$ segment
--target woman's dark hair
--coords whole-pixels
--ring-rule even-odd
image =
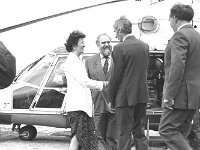
[[[175,17],[179,20],[187,21],[191,21],[193,19],[194,13],[193,9],[190,5],[186,5],[179,3],[176,4],[171,8],[170,13],[170,17]]]
[[[65,45],[67,51],[70,52],[72,52],[73,48],[74,45],[75,47],[78,43],[79,39],[84,38],[87,36],[81,32],[77,30],[75,31],[74,31],[71,33],[70,34],[66,41],[67,42],[63,44]]]

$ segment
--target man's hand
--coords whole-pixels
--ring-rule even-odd
[[[174,100],[173,99],[171,100],[164,99],[164,103],[166,107],[167,108],[173,110]]]
[[[103,81],[103,88],[106,88],[108,86],[109,82],[110,81]]]
[[[106,104],[106,110],[110,112],[111,113],[115,113],[115,109],[111,107],[111,102],[107,103]]]

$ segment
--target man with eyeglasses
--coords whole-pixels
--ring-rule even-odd
[[[92,96],[94,104],[94,117],[95,125],[100,134],[105,141],[111,146],[113,150],[116,150],[116,134],[115,136],[116,131],[116,127],[114,110],[111,110],[109,106],[108,105],[107,94],[107,90],[106,88],[102,91],[92,90]],[[111,73],[112,64],[111,51],[112,53],[111,39],[106,33],[99,35],[96,40],[96,44],[99,50],[99,53],[94,55],[87,59],[86,59],[85,63],[89,78],[93,79],[94,80],[104,81],[108,81],[110,77]]]

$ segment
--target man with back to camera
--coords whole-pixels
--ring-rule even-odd
[[[169,41],[165,50],[164,66],[165,72],[165,80],[163,90],[163,100],[162,102],[163,112],[159,126],[159,132],[165,142],[167,146],[174,150],[192,150],[188,142],[187,136],[189,135],[191,128],[191,123],[193,118],[196,111],[200,105],[200,66],[200,34],[195,30],[191,24],[194,14],[194,12],[191,6],[177,3],[170,10],[169,20],[171,26],[174,31],[174,34]]]
[[[118,138],[117,146],[117,150],[131,150],[131,145],[132,141],[131,134],[132,134],[136,144],[136,150],[148,150],[148,144],[147,139],[144,132],[144,126],[146,115],[146,107],[148,100],[147,79],[147,75],[149,60],[150,59],[149,52],[149,46],[145,43],[140,40],[136,39],[135,36],[131,35],[132,31],[132,24],[128,19],[124,17],[120,17],[120,19],[116,20],[113,27],[117,37],[121,42],[114,47],[112,55],[113,59],[114,67],[112,70],[111,76],[108,88],[108,100],[110,100],[109,105],[116,109],[117,133],[117,140]]]
[[[107,88],[106,88],[102,91],[92,90],[92,96],[94,103],[94,117],[95,125],[97,129],[100,133],[103,139],[111,146],[113,150],[116,150],[116,127],[115,116],[114,112],[110,112],[110,110],[108,110],[107,103],[108,103],[107,96]],[[99,35],[96,40],[96,44],[99,50],[99,53],[92,56],[87,59],[86,59],[85,63],[86,65],[86,69],[88,73],[89,78],[96,80],[105,81],[109,81],[111,71],[112,63],[111,55],[112,48],[111,43],[111,39],[108,35],[104,33]]]

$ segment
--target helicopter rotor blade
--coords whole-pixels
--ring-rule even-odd
[[[68,14],[79,11],[91,8],[96,7],[103,5],[107,5],[108,4],[120,2],[125,1],[129,1],[127,0],[115,0],[111,1],[98,4],[93,5],[80,8],[64,12],[60,13],[59,13],[45,17],[40,18],[33,20],[18,24],[11,26],[1,29],[0,28],[0,33],[1,33],[15,29],[29,25],[39,22],[53,18]]]

